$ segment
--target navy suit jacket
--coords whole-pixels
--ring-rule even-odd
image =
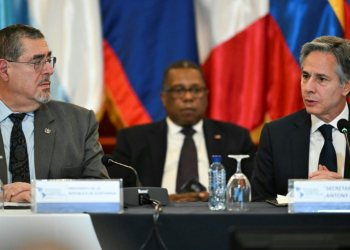
[[[288,191],[288,179],[308,179],[309,152],[311,123],[311,115],[304,109],[292,114],[264,125],[261,134],[258,151],[255,159],[254,170],[252,178],[252,201],[263,201],[267,199],[273,199],[277,197],[277,194],[286,195]],[[346,152],[344,178],[350,178],[350,162],[348,150]],[[350,135],[348,131],[348,136]]]
[[[165,120],[161,121],[120,130],[117,135],[117,143],[113,153],[116,161],[133,167],[137,170],[142,186],[161,187],[165,162],[167,146],[167,124]],[[239,126],[233,124],[216,121],[204,118],[203,123],[208,159],[211,159],[211,155],[222,155],[222,163],[226,169],[227,180],[236,170],[236,161],[226,156],[230,154],[249,154],[251,157],[242,161],[242,171],[250,178],[253,170],[254,158],[256,149],[250,137],[248,130]],[[130,169],[116,165],[107,168],[110,178],[123,178],[125,187],[135,186],[135,178],[134,174]]]

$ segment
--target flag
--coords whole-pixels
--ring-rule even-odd
[[[247,128],[251,133],[253,139],[257,144],[263,123],[287,115],[304,107],[300,91],[300,67],[298,58],[301,46],[319,36],[328,35],[350,38],[350,0],[166,0],[117,0],[63,0],[59,1],[39,0],[15,0],[11,1],[0,1],[0,23],[1,27],[18,22],[32,24],[42,30],[47,40],[49,47],[58,58],[57,66],[53,78],[52,90],[54,98],[71,102],[98,111],[103,103],[103,90],[105,89],[104,106],[114,124],[119,128],[160,120],[166,116],[159,95],[162,89],[162,79],[165,68],[176,60],[187,59],[198,63],[202,66],[209,91],[209,104],[206,116],[215,119],[235,123]]]
[[[348,1],[340,0],[318,0],[317,4],[312,0],[233,0],[223,0],[219,1],[209,0],[195,1],[197,36],[200,62],[202,65],[209,89],[209,107],[207,115],[212,118],[235,123],[250,129],[253,141],[258,142],[262,126],[265,122],[276,119],[296,111],[304,107],[301,96],[300,87],[300,80],[301,72],[298,58],[302,45],[319,36],[328,35],[343,37],[350,22],[348,15]]]
[[[0,1],[0,29],[7,26],[19,23],[33,26],[39,29],[44,35],[50,49],[57,58],[55,72],[51,77],[51,91],[53,99],[69,102],[76,104],[95,111],[95,113],[101,111],[103,94],[103,68],[102,45],[102,29],[100,13],[100,6],[98,0],[63,0],[59,1],[41,0],[12,0],[10,1]]]
[[[343,23],[344,31],[344,37],[348,39],[350,39],[350,0],[344,0],[343,5],[344,16],[343,17],[344,22],[341,23]],[[342,10],[340,6],[339,10],[340,9],[339,11],[341,14]]]
[[[24,24],[28,24],[29,20],[28,19],[28,11],[27,0],[13,0],[11,1],[0,1],[0,29],[13,24],[20,23]]]
[[[55,72],[52,76],[51,90],[54,99],[70,102],[95,111],[95,113],[99,112],[102,104],[103,84],[103,68],[102,45],[102,29],[100,15],[100,6],[98,1],[94,0],[62,0],[58,1],[44,0],[28,0],[28,4],[30,20],[31,25],[39,29],[44,35],[50,49],[57,60]]]
[[[135,0],[129,1],[101,0],[101,10],[104,39],[103,43],[105,68],[104,69],[104,81],[106,86],[109,110],[111,119],[120,127],[135,125],[159,120],[165,118],[165,112],[159,96],[162,90],[162,79],[163,73],[167,66],[176,60],[187,59],[198,63],[194,18],[194,13],[192,1],[185,0],[167,1],[160,0],[153,1]]]

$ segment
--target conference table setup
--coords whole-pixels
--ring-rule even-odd
[[[131,206],[127,207],[120,213],[47,213],[41,214],[33,213],[28,209],[6,209],[0,213],[0,224],[3,229],[0,234],[1,249],[18,249],[28,242],[60,244],[68,249],[142,249],[171,249],[255,249],[250,245],[263,246],[269,246],[280,245],[290,241],[296,242],[300,240],[310,243],[310,238],[321,243],[323,247],[327,244],[331,247],[322,249],[333,249],[335,243],[349,246],[350,224],[350,217],[348,213],[288,213],[288,207],[277,207],[264,202],[248,203],[249,211],[209,211],[207,202],[172,202],[168,205],[161,207],[161,211],[155,212],[154,205]],[[241,248],[233,246],[241,240]],[[21,240],[14,236],[21,235]],[[321,249],[308,247],[307,249]]]
[[[209,211],[207,202],[173,202],[169,205],[164,207],[158,218],[157,227],[160,236],[164,243],[168,249],[231,249],[234,232],[229,232],[234,229],[239,233],[240,230],[255,230],[263,232],[269,232],[278,229],[279,232],[283,232],[283,229],[295,232],[312,229],[324,234],[323,230],[331,230],[335,231],[340,230],[346,232],[350,235],[350,217],[348,213],[288,213],[288,206],[279,207],[263,202],[258,202],[248,203],[249,210],[240,212],[228,211]],[[139,249],[145,243],[147,238],[151,232],[154,225],[154,220],[153,216],[154,210],[151,205],[142,205],[144,206],[126,207],[123,214],[90,214],[97,236],[103,249],[116,249],[116,247],[121,247],[121,249]],[[144,249],[164,249],[158,239],[155,232],[148,244]]]

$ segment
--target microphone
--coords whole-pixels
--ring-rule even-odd
[[[130,169],[135,173],[136,177],[136,186],[138,187],[142,187],[142,185],[139,179],[137,172],[133,167],[114,161],[114,159],[112,155],[107,154],[103,156],[101,160],[104,166],[105,165],[106,167],[110,167],[114,164],[120,165],[124,167],[126,167]]]
[[[349,156],[350,154],[350,147],[348,138],[347,134],[350,128],[350,126],[349,122],[345,119],[340,119],[337,124],[337,127],[340,132],[343,133],[346,139],[348,151],[349,151]]]
[[[126,165],[120,163],[115,161],[113,156],[107,154],[102,157],[101,161],[106,167],[110,167],[115,164],[120,165],[129,169],[133,170],[136,176],[136,187],[123,188],[123,201],[125,205],[130,206],[135,206],[139,205],[150,204],[150,202],[156,203],[164,206],[170,204],[170,201],[167,189],[163,188],[155,187],[142,187],[141,183],[138,176],[137,171],[133,167]]]

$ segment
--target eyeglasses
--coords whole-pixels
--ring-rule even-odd
[[[195,87],[185,88],[181,86],[176,86],[168,88],[167,88],[162,91],[165,92],[170,92],[173,98],[183,98],[187,92],[190,92],[193,97],[196,98],[201,98],[207,90],[207,88],[203,87]]]
[[[47,59],[43,59],[39,61],[33,63],[31,62],[19,62],[8,60],[6,61],[13,63],[21,63],[32,64],[35,70],[41,72],[43,69],[47,61],[51,66],[53,69],[56,63],[56,57],[50,57]]]

